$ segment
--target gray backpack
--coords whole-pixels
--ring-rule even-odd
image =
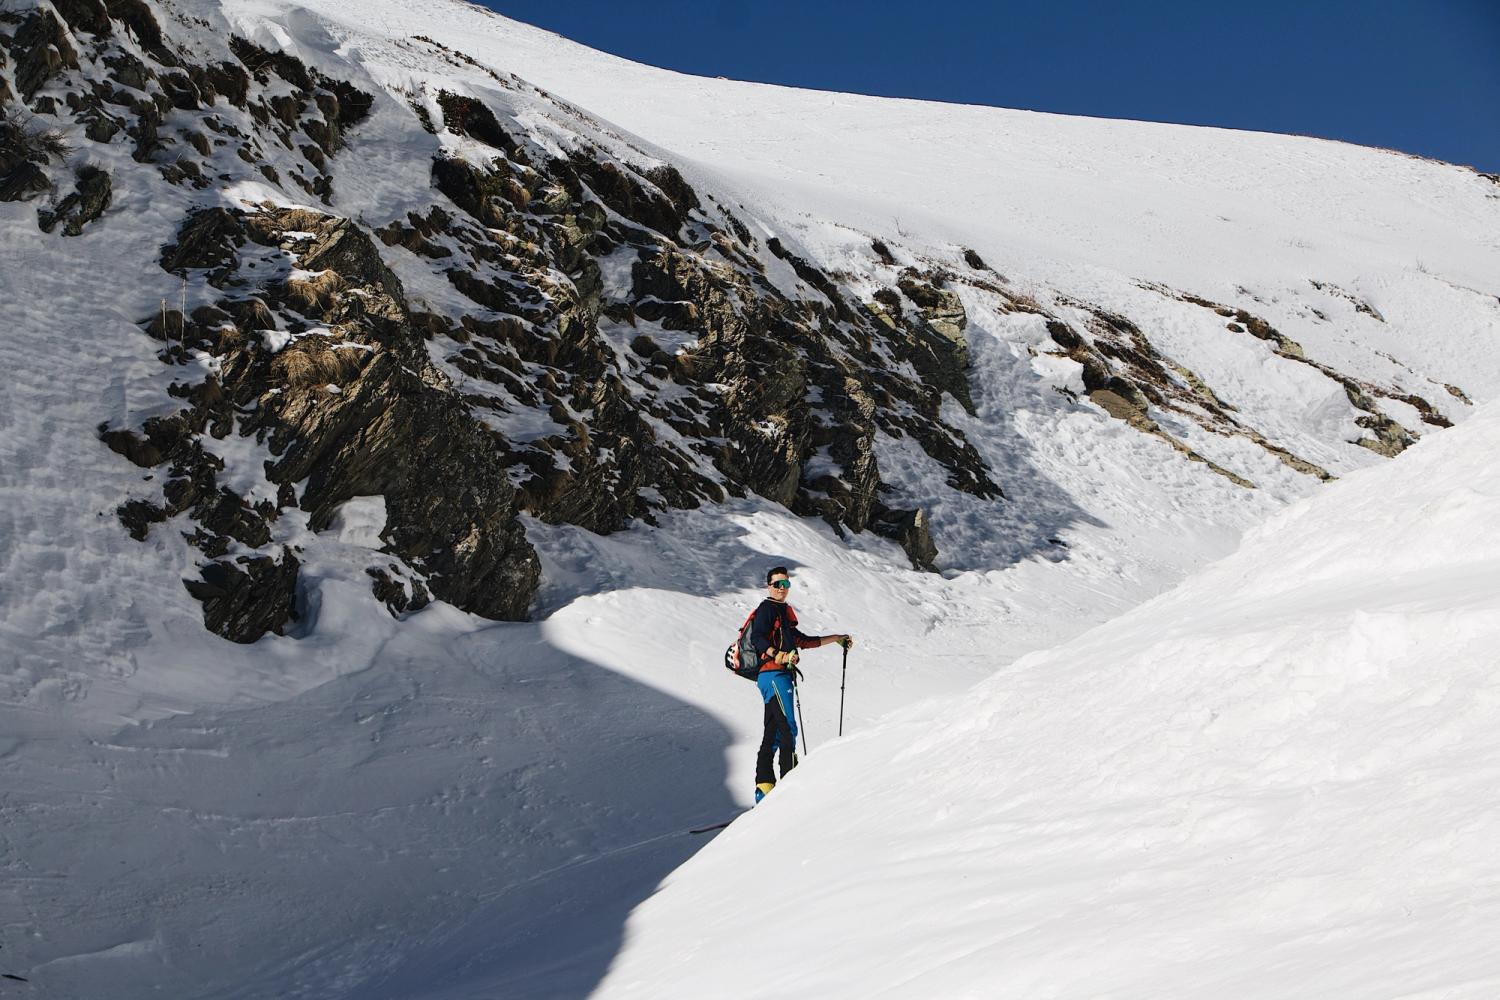
[[[757,611],[752,610],[740,629],[736,640],[725,651],[725,667],[738,676],[752,680],[757,679],[760,669],[760,658],[755,649],[751,627]]]

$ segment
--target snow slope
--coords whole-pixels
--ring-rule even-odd
[[[839,711],[835,653],[811,654],[803,696],[813,759],[794,781],[642,911],[608,989],[646,991],[668,937],[694,909],[676,901],[740,868],[751,832],[790,816],[824,870],[797,864],[819,939],[883,897],[880,883],[842,895],[842,854],[878,860],[850,840],[887,800],[865,773],[1007,774],[959,732],[945,750],[920,751],[933,726],[872,730],[875,718],[934,695],[959,693],[1017,657],[1067,638],[1152,596],[1232,547],[1240,531],[1316,485],[1247,443],[1174,427],[1197,448],[1258,482],[1249,492],[1054,389],[1076,386],[1076,371],[1036,353],[1042,324],[966,289],[976,416],[952,415],[996,469],[1013,502],[979,505],[947,488],[935,463],[891,440],[880,461],[934,517],[946,573],[915,574],[895,545],[867,536],[847,540],[762,501],[737,502],[610,537],[530,523],[545,569],[535,623],[499,626],[437,605],[399,624],[368,593],[373,510],[353,509],[320,536],[293,524],[319,614],[304,636],[240,647],[211,636],[178,580],[193,557],[170,530],[134,543],[109,514],[143,474],[97,445],[97,424],[138,420],[171,380],[134,324],[183,290],[153,259],[195,197],[131,166],[127,148],[88,143],[81,154],[116,176],[114,207],[77,241],[37,233],[30,206],[0,204],[0,290],[11,326],[0,342],[0,905],[0,970],[14,996],[580,996],[592,989],[621,946],[626,914],[702,842],[681,832],[745,806],[760,712],[749,686],[725,676],[717,661],[770,563],[794,566],[794,602],[811,630],[856,632],[846,722],[856,738],[827,747]],[[382,97],[335,166],[337,211],[374,228],[421,205],[432,145],[398,95],[420,83],[478,94],[552,129],[576,127],[556,106],[499,91],[482,69],[439,61],[402,41],[422,33],[582,107],[618,150],[667,159],[766,233],[866,290],[876,287],[869,238],[884,238],[903,263],[957,262],[969,246],[1020,288],[1054,305],[1067,295],[1125,311],[1284,444],[1340,474],[1380,460],[1359,447],[1342,387],[1227,333],[1212,315],[1140,284],[1151,281],[1254,307],[1324,360],[1431,398],[1456,422],[1470,414],[1441,384],[1487,401],[1499,390],[1500,191],[1462,169],[1324,142],[830,95],[684,77],[623,62],[456,2],[179,0],[177,31],[193,17],[295,54]],[[1068,824],[1097,818],[1088,802],[1030,800],[1052,827],[1036,863],[1060,871],[1097,847],[1101,874],[1122,847],[1181,834],[1172,817],[1201,814],[1206,838],[1255,819],[1151,801],[1159,786],[1119,765],[1118,835],[1102,846]],[[1085,709],[1111,676],[1027,669],[1021,699],[1090,734]],[[914,858],[987,847],[955,801],[931,807],[891,834]],[[1100,737],[1074,742],[1054,731],[1057,768],[1090,768]],[[735,958],[708,950],[682,974],[733,970]],[[893,926],[949,928],[938,903]],[[1198,711],[1168,699],[1140,706],[1143,733],[1155,713]],[[798,811],[846,801],[850,822]],[[276,195],[259,188],[212,192],[227,201]],[[1379,308],[1378,321],[1312,278]],[[953,869],[915,866],[941,888]],[[945,807],[955,824],[923,827]]]
[[[1423,443],[1387,466],[1358,473],[1254,528],[1237,552],[1176,589],[1060,647],[1024,658],[960,698],[941,701],[833,744],[680,871],[632,916],[625,946],[597,997],[919,997],[1493,997],[1500,988],[1500,864],[1494,790],[1500,778],[1500,680],[1493,669],[1500,630],[1500,478],[1500,408],[1489,405],[1464,427]]]

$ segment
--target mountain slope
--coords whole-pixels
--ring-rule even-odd
[[[859,634],[846,707],[850,729],[972,683],[1160,593],[1284,504],[1467,416],[1496,389],[1495,187],[1472,171],[1308,140],[841,97],[682,77],[609,58],[460,3],[37,0],[0,10],[0,290],[9,323],[0,339],[0,797],[0,960],[38,995],[419,996],[442,991],[574,996],[593,988],[621,943],[625,914],[700,844],[681,832],[745,805],[760,716],[753,693],[717,663],[771,563],[794,566],[796,605],[811,629]],[[830,654],[810,658],[804,697],[815,775],[840,710]]]

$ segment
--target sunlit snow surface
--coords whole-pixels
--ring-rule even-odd
[[[1342,475],[1381,460],[1353,446],[1341,389],[1140,282],[1251,305],[1327,363],[1431,397],[1461,425],[1387,467],[1354,475],[1261,531],[1235,561],[1059,652],[1012,664],[1144,602],[1235,546],[1239,534],[1314,486],[1244,440],[1189,435],[1190,444],[1261,486],[1248,492],[1087,406],[1059,402],[1070,373],[1028,353],[1044,332],[966,288],[976,417],[950,413],[994,468],[1010,502],[984,505],[953,492],[922,453],[882,441],[881,469],[932,516],[945,574],[914,574],[896,547],[744,501],[609,537],[527,523],[545,569],[535,624],[495,625],[437,605],[398,624],[368,593],[379,501],[359,499],[319,536],[292,519],[312,612],[298,636],[238,647],[209,635],[179,579],[193,557],[169,525],[134,543],[112,515],[146,475],[97,443],[96,426],[142,421],[173,378],[134,323],[183,292],[154,259],[195,197],[131,163],[125,144],[86,147],[115,176],[114,207],[76,241],[37,232],[33,205],[0,204],[0,746],[0,970],[5,997],[532,997],[602,995],[705,996],[1492,996],[1497,969],[1476,942],[1495,938],[1494,659],[1495,420],[1448,397],[1445,381],[1486,402],[1500,389],[1500,188],[1449,165],[1312,140],[819,94],[678,76],[616,60],[459,3],[196,1],[173,5],[383,95],[334,164],[337,212],[377,226],[427,204],[433,139],[385,89],[428,84],[481,95],[543,129],[575,128],[560,106],[399,40],[422,33],[584,108],[617,155],[676,162],[695,186],[821,266],[870,282],[870,238],[954,266],[968,246],[1025,292],[1074,297],[1127,313],[1279,442]],[[809,653],[803,699],[812,753],[801,771],[632,915],[667,873],[703,845],[683,830],[727,818],[747,804],[760,704],[718,661],[774,562],[793,566],[793,601],[809,630],[855,632],[842,744],[836,651]],[[271,495],[253,441],[218,441],[248,497]],[[412,300],[442,309],[448,294],[390,252]],[[1382,324],[1308,284],[1333,283],[1379,307]],[[212,197],[258,200],[278,193],[248,184]]]
[[[626,947],[597,996],[1037,997],[1072,998],[1495,997],[1500,991],[1500,809],[1500,676],[1494,667],[1500,632],[1500,410],[1491,405],[1463,427],[1421,445],[1389,466],[1355,474],[1252,530],[1239,551],[1176,589],[1060,647],[1023,658],[959,698],[939,700],[833,744],[679,872],[631,917]],[[771,959],[744,938],[771,928]]]

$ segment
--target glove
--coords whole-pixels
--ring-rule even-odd
[[[797,663],[797,653],[794,649],[793,651],[778,651],[774,656],[774,662],[782,666]]]

